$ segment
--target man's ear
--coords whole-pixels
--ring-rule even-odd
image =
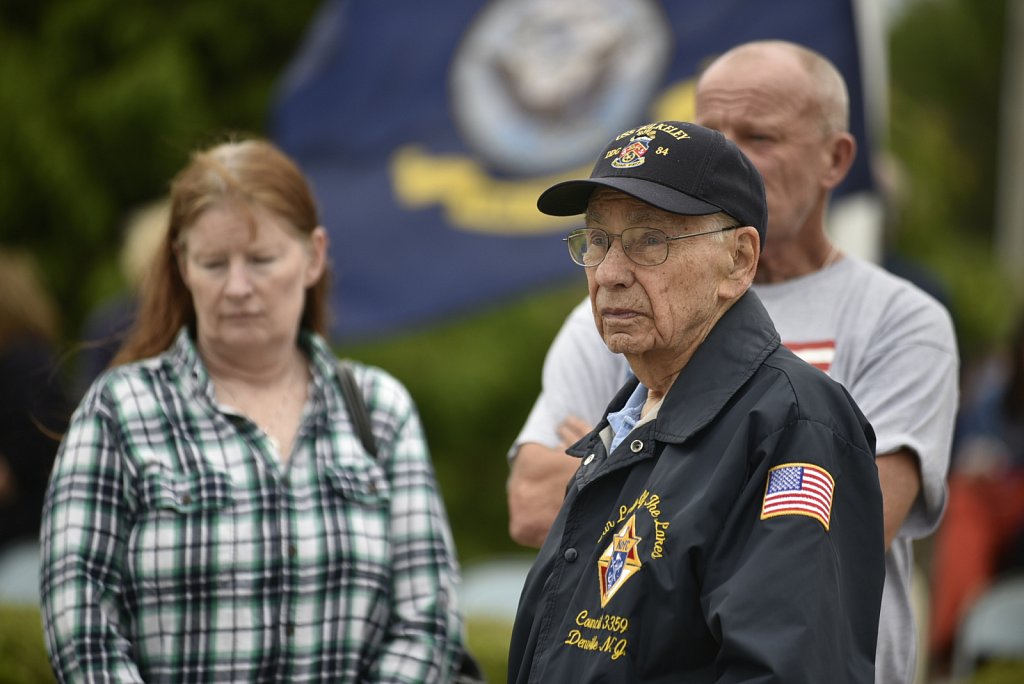
[[[827,167],[826,172],[822,176],[822,182],[827,190],[832,190],[840,184],[848,173],[856,157],[857,147],[854,137],[850,133],[842,132],[833,135],[827,152],[828,156],[826,161]]]
[[[729,268],[720,285],[719,294],[724,299],[733,300],[741,296],[750,286],[753,282],[760,254],[760,240],[757,230],[749,225],[734,230],[732,240],[727,242],[729,253]]]

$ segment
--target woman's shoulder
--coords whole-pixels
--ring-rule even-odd
[[[410,392],[402,382],[388,371],[378,366],[351,359],[345,359],[340,362],[348,364],[351,368],[356,381],[369,405],[378,408],[404,409],[412,404],[412,398]]]
[[[322,373],[325,379],[334,383],[340,389],[340,374],[342,364],[349,368],[369,409],[373,411],[406,412],[412,407],[413,401],[409,391],[403,383],[389,371],[375,365],[353,358],[338,358],[328,344],[317,335],[309,334],[305,340],[315,368],[315,372]]]
[[[92,382],[80,403],[80,408],[88,407],[94,410],[100,407],[123,407],[127,405],[136,404],[144,397],[153,395],[160,388],[170,388],[175,385],[183,369],[172,361],[166,353],[158,356],[118,365],[106,369]]]

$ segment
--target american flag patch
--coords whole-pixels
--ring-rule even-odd
[[[835,356],[835,340],[830,340],[798,343],[792,342],[783,342],[785,346],[797,356],[811,365],[827,373],[829,372]]]
[[[789,463],[773,467],[769,472],[760,519],[765,519],[785,515],[803,515],[817,519],[828,531],[834,487],[834,480],[827,471],[815,465],[803,463]]]

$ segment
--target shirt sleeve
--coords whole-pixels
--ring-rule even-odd
[[[57,681],[143,682],[131,655],[132,647],[128,637],[128,618],[123,597],[123,569],[121,565],[131,519],[124,484],[126,478],[112,421],[95,397],[76,412],[60,447],[44,505],[41,558],[41,591],[45,638]]]
[[[608,403],[627,378],[628,364],[621,355],[610,352],[596,329],[588,298],[574,308],[553,341],[545,357],[542,375],[542,389],[521,431],[509,451],[509,459],[513,458],[521,445],[533,442],[552,448],[559,444],[557,427],[566,416],[575,415],[594,425],[601,419]]]
[[[930,534],[939,523],[946,499],[946,482],[950,461],[953,433],[959,400],[959,363],[954,330],[948,314],[941,306],[916,291],[906,290],[884,305],[888,307],[872,337],[870,352],[865,357],[864,366],[848,388],[874,428],[877,438],[877,454],[884,454],[905,448],[915,453],[918,459],[922,478],[921,492],[904,522],[900,535],[916,538]]]
[[[819,422],[798,421],[765,439],[754,474],[743,486],[706,563],[701,600],[708,625],[720,645],[714,681],[720,684],[753,681],[799,683],[873,684],[873,663],[884,570],[881,496],[870,446],[857,446]],[[801,498],[809,480],[807,471],[834,483],[826,513],[818,506],[809,513]],[[778,507],[768,492],[789,491],[793,496]],[[772,473],[779,474],[770,488]]]
[[[371,412],[375,433],[384,435],[379,446],[391,486],[390,511],[392,598],[391,612],[384,641],[370,673],[370,681],[409,684],[424,682],[448,682],[462,647],[462,627],[456,599],[459,573],[455,549],[444,505],[437,484],[422,427],[411,398],[397,380],[381,374],[372,384],[374,397]]]

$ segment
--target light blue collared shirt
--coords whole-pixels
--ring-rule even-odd
[[[608,452],[612,453],[636,426],[640,418],[642,409],[647,399],[648,389],[640,382],[623,407],[618,411],[608,414],[607,418],[610,426],[614,433]]]

